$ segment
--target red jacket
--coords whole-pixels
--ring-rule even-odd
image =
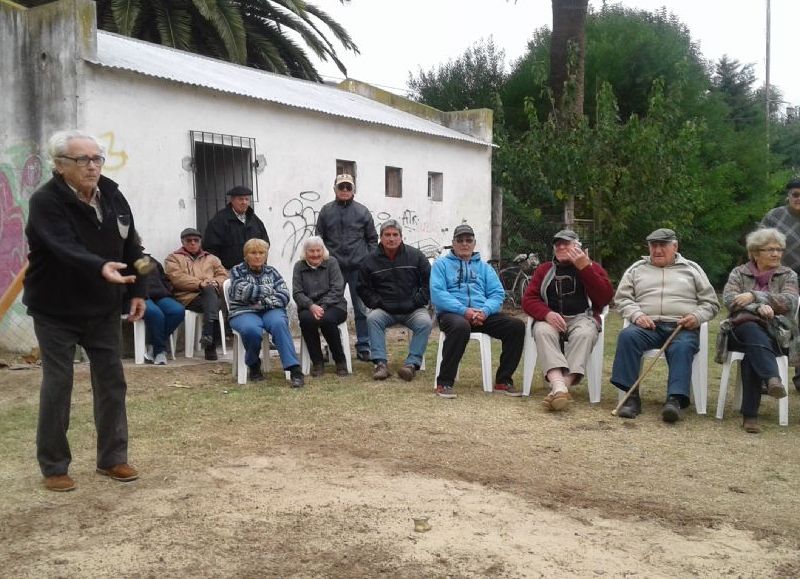
[[[547,302],[546,296],[547,288],[554,278],[553,268],[554,262],[550,261],[540,264],[535,271],[522,300],[522,309],[536,321],[544,321],[548,313],[552,311]],[[600,314],[604,307],[610,303],[614,294],[612,285],[605,270],[598,264],[592,261],[590,265],[581,270],[576,271],[585,289],[593,311],[593,316],[600,329]]]

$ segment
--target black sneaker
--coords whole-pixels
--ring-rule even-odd
[[[617,416],[622,418],[635,419],[641,412],[641,400],[638,391],[629,397],[618,411]]]
[[[672,423],[677,422],[680,418],[680,400],[676,397],[670,396],[662,408],[661,414],[663,422]]]
[[[437,385],[436,392],[437,396],[447,399],[453,399],[457,397],[452,386]]]
[[[210,361],[214,361],[218,360],[218,356],[215,345],[211,345],[206,347],[204,351],[204,355],[205,359]]]
[[[349,375],[349,373],[346,362],[337,362],[336,365],[336,372],[337,376],[343,377]]]
[[[248,367],[248,380],[252,382],[257,382],[264,381],[265,377],[262,372],[260,363]]]
[[[363,350],[365,351],[361,351],[357,352],[357,359],[364,362],[371,362],[371,352],[369,351]]]
[[[320,377],[324,375],[324,363],[321,362],[312,364],[311,373],[311,377]]]
[[[207,349],[213,345],[214,341],[213,335],[209,334],[203,334],[200,339],[199,343],[201,348]]]
[[[297,370],[293,370],[295,371],[291,371],[290,376],[291,388],[300,388],[304,387],[304,377],[301,371]]]
[[[517,388],[511,383],[499,383],[494,385],[493,391],[499,393],[503,393],[507,396],[516,397],[520,397],[523,395],[522,391]]]

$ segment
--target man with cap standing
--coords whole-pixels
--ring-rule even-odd
[[[369,309],[367,317],[372,360],[375,365],[373,379],[384,380],[390,376],[385,336],[386,329],[395,324],[402,324],[411,330],[413,334],[409,344],[409,353],[397,375],[408,382],[413,379],[421,365],[432,326],[432,322],[427,306],[430,300],[430,264],[422,252],[416,248],[405,245],[402,240],[402,226],[395,219],[389,219],[380,226],[380,242],[377,248],[361,261],[358,294]]]
[[[800,178],[793,178],[787,183],[785,188],[786,194],[785,205],[770,210],[763,219],[760,226],[766,228],[773,228],[777,229],[786,236],[786,248],[782,258],[782,264],[792,269],[800,276]],[[797,390],[800,390],[800,367],[795,367],[793,382]]]
[[[251,189],[241,186],[236,186],[227,192],[230,202],[214,216],[209,221],[206,227],[204,244],[205,250],[219,257],[222,264],[228,270],[242,262],[244,242],[253,238],[261,239],[269,243],[270,241],[264,224],[256,214],[250,204],[253,193]]]
[[[554,256],[552,261],[540,264],[535,271],[522,301],[523,310],[535,320],[532,330],[540,364],[551,390],[543,402],[546,409],[556,411],[564,409],[572,399],[568,388],[579,382],[585,373],[586,362],[598,338],[601,326],[600,313],[611,300],[614,293],[606,271],[586,254],[576,233],[568,228],[555,233],[553,240]]]
[[[632,324],[620,331],[611,377],[612,384],[625,392],[637,381],[640,370],[642,354],[647,350],[661,348],[679,324],[682,328],[665,352],[668,365],[667,399],[661,413],[663,421],[671,423],[680,419],[680,409],[688,407],[692,361],[699,348],[698,327],[714,318],[719,309],[719,303],[715,292],[702,268],[696,263],[682,257],[678,250],[678,242],[674,230],[661,228],[647,236],[649,255],[630,266],[621,279],[615,297],[616,307],[623,318]],[[636,390],[619,410],[618,417],[635,418],[641,411],[640,395]]]
[[[378,237],[371,213],[364,205],[354,201],[355,187],[353,176],[347,174],[336,175],[334,184],[335,200],[324,205],[319,214],[316,225],[316,234],[322,238],[331,255],[335,257],[340,266],[345,282],[349,288],[354,315],[357,338],[356,346],[358,360],[367,361],[372,360],[365,310],[358,293],[359,267],[363,259],[377,247]]]
[[[202,336],[200,341],[206,360],[217,360],[216,336],[220,333],[214,330],[219,316],[222,285],[228,277],[228,273],[217,256],[202,249],[202,236],[196,228],[186,228],[181,233],[181,248],[170,254],[165,260],[165,271],[173,287],[173,296],[188,309],[203,314]]]
[[[525,323],[515,317],[501,313],[505,292],[496,272],[489,264],[481,260],[480,254],[475,251],[476,240],[473,228],[466,224],[461,224],[454,229],[452,250],[436,260],[431,271],[431,300],[436,309],[440,328],[446,335],[439,374],[436,379],[436,394],[443,398],[456,398],[453,387],[458,367],[472,332],[480,332],[501,340],[502,351],[495,381],[494,390],[510,396],[521,396],[521,391],[514,387],[512,377],[519,363],[524,343]]]

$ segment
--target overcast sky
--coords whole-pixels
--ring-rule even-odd
[[[360,48],[361,55],[342,54],[350,77],[404,94],[409,71],[416,73],[420,67],[425,70],[459,56],[477,40],[493,36],[496,46],[505,50],[508,64],[523,54],[533,31],[542,26],[552,27],[551,0],[434,0],[354,0],[343,6],[336,0],[310,0],[343,24]],[[753,63],[761,84],[765,80],[766,0],[623,0],[623,6],[651,10],[664,6],[686,24],[706,59],[716,60],[725,54],[743,63]],[[771,0],[771,83],[780,88],[789,104],[800,106],[800,0]],[[328,79],[342,79],[336,66],[322,63],[319,70]],[[600,7],[600,0],[589,0],[592,6]]]

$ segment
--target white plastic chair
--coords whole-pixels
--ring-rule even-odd
[[[231,327],[234,338],[232,356],[232,375],[236,378],[238,385],[246,384],[247,380],[247,366],[245,360],[245,355],[246,351],[240,333]],[[262,332],[261,364],[263,373],[269,373],[270,361],[269,339],[263,339],[266,332]],[[228,278],[223,285],[223,293],[226,304],[228,310],[230,310],[229,299],[229,293],[230,281]],[[286,380],[290,378],[290,372],[285,371]]]
[[[699,349],[693,360],[691,378],[691,392],[695,408],[698,415],[705,415],[707,411],[708,387],[708,323],[704,322],[700,327],[699,336]],[[644,352],[642,359],[643,364],[645,358],[653,358],[657,356],[659,351],[658,349],[653,349]],[[623,329],[629,326],[630,322],[626,319],[623,324]],[[620,390],[619,395],[620,398],[624,397],[625,393]],[[660,357],[665,360],[663,353]]]
[[[598,338],[590,354],[586,369],[586,377],[590,403],[595,404],[600,402],[601,398],[603,366],[605,318],[608,312],[608,306],[605,306],[600,314],[601,328]],[[523,353],[523,395],[530,396],[538,355],[533,334],[533,319],[528,315],[526,323],[525,343]]]
[[[716,418],[721,420],[723,417],[727,394],[728,385],[731,367],[733,362],[737,361],[741,362],[744,358],[744,352],[728,351],[727,356],[723,364],[717,405]],[[789,367],[788,356],[776,356],[780,378],[784,386],[788,388],[789,380]],[[779,426],[788,426],[789,399],[787,390],[787,395],[778,401],[779,413]],[[737,381],[734,399],[734,404],[736,408],[741,408],[742,392],[741,376]]]
[[[346,360],[347,368],[348,372],[352,374],[352,361],[350,348],[349,333],[347,322],[345,321],[338,325],[339,334]],[[300,345],[300,351],[301,367],[303,374],[309,374],[311,367],[311,360],[306,343],[301,334]]]
[[[192,311],[186,308],[184,322],[185,346],[185,356],[192,359],[195,349],[200,349],[200,340],[202,336],[203,313]],[[223,356],[227,355],[227,349],[225,341],[225,325],[223,313],[221,309],[218,316]]]
[[[134,338],[134,356],[135,364],[144,364],[146,347],[146,328],[144,320],[140,319],[132,323]],[[175,341],[174,334],[170,334],[169,338],[170,342],[171,354],[172,360],[175,360]],[[123,321],[127,321],[127,315],[123,314],[121,317]]]
[[[480,349],[482,372],[483,391],[489,393],[493,392],[493,383],[491,375],[492,366],[491,337],[486,334],[478,332],[472,332],[469,339],[478,341]],[[445,332],[440,331],[438,350],[436,364],[436,371],[434,377],[434,390],[436,387],[436,380],[439,374],[443,355],[443,348],[446,337]]]

